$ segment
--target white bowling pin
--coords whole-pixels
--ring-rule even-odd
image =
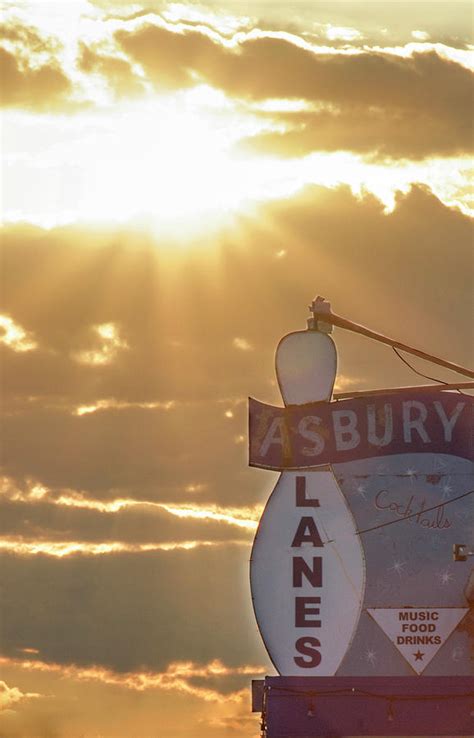
[[[279,673],[285,676],[329,676],[335,674],[350,644],[359,620],[365,585],[365,565],[363,551],[350,510],[331,470],[326,467],[320,469],[282,472],[264,510],[253,545],[250,572],[253,605],[261,634],[270,657]],[[296,405],[330,400],[336,375],[337,357],[334,343],[328,335],[312,330],[290,333],[281,340],[276,352],[276,373],[285,405]]]

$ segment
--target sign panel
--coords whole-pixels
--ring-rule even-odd
[[[472,707],[472,677],[376,677],[294,677],[268,676],[261,683],[260,691],[255,690],[255,702],[260,696],[260,705],[256,704],[257,711],[262,711],[264,734],[267,738],[331,738],[345,736],[370,736],[379,737],[435,736],[472,738],[474,734],[474,713]]]
[[[473,398],[435,390],[431,393],[417,393],[415,389],[402,394],[392,394],[331,402],[317,402],[280,408],[264,404],[249,398],[249,465],[275,470],[308,468],[324,464],[340,463],[363,458],[380,457],[397,454],[424,453],[443,453],[468,458],[473,457],[473,440],[471,434]]]
[[[351,511],[330,469],[304,473],[283,472],[268,502],[260,523],[253,546],[250,572],[253,602],[257,621],[269,654],[279,672],[288,675],[332,675],[336,673],[349,646],[359,619],[364,589],[365,569],[362,547]],[[306,403],[312,400],[326,401],[330,398],[336,374],[336,350],[330,336],[315,332],[301,331],[284,337],[277,348],[276,363],[277,376],[284,401],[290,403]]]
[[[351,513],[331,471],[305,473],[289,472],[282,474],[262,517],[253,548],[251,566],[251,580],[255,613],[268,651],[279,673],[287,675],[335,675],[349,646],[359,619],[363,596],[365,571],[363,553]]]
[[[473,674],[471,654],[474,640],[474,597],[470,559],[453,562],[452,553],[454,544],[472,546],[474,499],[472,452],[472,397],[451,392],[418,393],[415,387],[403,393],[330,402],[336,367],[334,345],[328,335],[307,331],[285,337],[279,345],[276,359],[278,380],[286,406],[279,409],[250,399],[250,465],[282,471],[262,517],[252,550],[251,583],[255,613],[266,647],[278,671],[285,676],[467,676]]]
[[[381,459],[365,459],[332,466],[339,486],[348,501],[363,545],[366,564],[366,584],[362,610],[356,633],[340,669],[340,674],[384,676],[413,676],[417,673],[432,676],[473,675],[472,647],[474,640],[474,593],[469,585],[472,560],[454,561],[452,553],[454,544],[472,541],[473,532],[474,494],[473,464],[469,460],[445,454],[418,453],[392,456]],[[381,614],[377,621],[373,618],[374,611],[393,609],[399,611],[408,607],[417,610],[469,609],[468,613],[455,624],[451,632],[438,633],[442,638],[438,649],[430,651],[430,661],[423,660],[424,668],[418,672],[413,666],[422,667],[421,658],[411,662],[405,658],[406,650],[394,647],[381,626]]]
[[[378,624],[417,674],[421,674],[456,627],[468,612],[468,608],[393,608],[385,609],[367,609],[369,614]]]

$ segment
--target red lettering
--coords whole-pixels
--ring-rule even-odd
[[[308,619],[308,616],[315,615],[319,615],[320,611],[319,607],[315,607],[311,605],[320,604],[321,600],[320,597],[295,597],[295,627],[321,627],[321,620]]]
[[[321,652],[318,650],[321,646],[320,642],[316,637],[307,636],[298,639],[295,644],[295,648],[297,652],[303,655],[294,657],[294,661],[296,665],[302,668],[312,668],[318,666],[321,661]]]
[[[301,587],[302,585],[303,575],[313,587],[322,587],[322,557],[313,557],[312,569],[310,566],[302,557],[293,557],[293,587]]]
[[[320,505],[319,500],[314,498],[306,498],[306,476],[296,476],[296,507],[319,507]]]
[[[292,543],[292,547],[300,547],[305,542],[311,543],[315,547],[323,547],[323,543],[320,536],[315,522],[313,518],[305,516],[301,518],[300,522]]]

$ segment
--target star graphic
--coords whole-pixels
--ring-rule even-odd
[[[452,490],[452,488],[449,484],[445,484],[442,489],[442,499],[449,499],[451,495],[450,494]]]
[[[377,659],[376,651],[369,649],[366,652],[365,657],[367,661],[374,665]]]
[[[403,571],[403,570],[406,565],[406,562],[398,561],[394,561],[394,562],[393,566],[388,569],[388,571],[393,571],[397,573],[401,578]]]
[[[410,482],[413,484],[415,477],[416,479],[417,474],[416,470],[412,468],[408,468],[406,471],[406,476],[408,476],[410,478]]]
[[[440,459],[436,456],[435,458],[434,467],[434,471],[437,472],[441,471],[442,472],[447,466],[446,462]]]
[[[356,493],[365,499],[366,499],[366,494],[365,496],[366,489],[367,489],[365,485],[361,484],[359,484],[356,488]]]
[[[420,652],[420,650],[419,650],[415,653],[412,654],[415,656],[415,661],[422,660],[423,660],[424,653]]]
[[[447,570],[446,571],[438,573],[438,577],[440,581],[440,584],[444,586],[448,584],[453,580],[453,576],[451,572]]]

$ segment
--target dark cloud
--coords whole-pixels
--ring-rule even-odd
[[[134,59],[143,65],[149,78],[156,84],[157,88],[168,89],[192,87],[198,82],[196,76],[213,67],[225,54],[221,46],[202,33],[192,30],[182,33],[169,30],[153,25],[145,25],[132,32],[122,30],[116,32],[115,38],[124,50]]]
[[[261,144],[281,154],[300,155],[315,150],[338,150],[373,151],[398,157],[419,157],[436,154],[451,155],[472,150],[472,121],[470,107],[472,96],[472,73],[455,63],[442,59],[435,53],[414,54],[412,58],[404,59],[373,53],[365,53],[353,56],[316,56],[294,47],[287,56],[284,52],[284,42],[266,38],[254,50],[250,57],[258,69],[260,55],[269,59],[263,68],[269,70],[274,62],[276,67],[273,82],[261,81],[268,97],[299,97],[317,103],[321,102],[335,106],[332,112],[300,113],[274,118],[287,124],[290,130],[287,134],[262,136]]]
[[[5,45],[0,47],[0,71],[2,83],[1,105],[8,108],[21,108],[33,111],[47,111],[63,109],[68,104],[68,98],[72,90],[71,81],[61,68],[57,60],[58,53],[62,50],[62,44],[56,36],[43,34],[36,28],[19,22],[9,21],[2,25],[0,33],[0,43]]]
[[[293,129],[285,135],[269,134],[256,141],[258,146],[289,155],[299,155],[308,151],[346,149],[360,151],[373,151],[394,156],[420,157],[432,154],[451,155],[472,150],[472,117],[471,104],[473,89],[472,73],[455,62],[442,58],[434,52],[414,54],[407,58],[371,51],[354,54],[316,54],[284,39],[266,36],[245,40],[235,49],[229,49],[194,30],[178,33],[153,25],[146,25],[135,31],[118,31],[115,37],[126,52],[143,66],[150,78],[160,87],[187,87],[202,80],[238,98],[255,101],[269,98],[300,99],[313,103],[334,106],[334,112],[275,116],[276,121],[285,122]]]
[[[184,89],[205,82],[244,102],[255,102],[270,98],[301,99],[317,106],[327,106],[325,111],[272,115],[272,124],[286,127],[285,132],[260,134],[248,143],[254,148],[286,156],[299,156],[312,151],[341,149],[397,157],[419,158],[431,155],[451,156],[472,151],[472,73],[457,63],[441,57],[435,52],[414,53],[407,58],[367,49],[360,53],[314,53],[285,39],[263,35],[244,39],[235,47],[226,46],[207,32],[192,25],[174,29],[146,22],[133,30],[117,30],[114,39],[129,60],[100,45],[79,44],[77,67],[86,74],[101,75],[118,97],[134,97],[145,92],[144,82],[133,71],[131,62],[138,62],[158,91]],[[10,24],[6,29],[6,41],[15,46],[0,50],[0,62],[3,68],[3,105],[37,110],[80,109],[69,99],[73,84],[57,62],[58,41],[42,37],[32,28]],[[32,62],[39,51],[50,59],[38,65]]]
[[[97,664],[121,671],[146,669],[161,671],[171,661],[182,660],[203,663],[219,658],[230,666],[261,662],[264,648],[259,644],[253,619],[248,581],[248,550],[242,546],[223,549],[164,552],[159,554],[126,555],[89,558],[78,557],[53,561],[46,557],[22,558],[3,555],[1,568],[2,600],[2,653],[16,658],[20,648],[33,647],[40,651],[41,660],[82,665]]]
[[[310,29],[320,30],[322,24],[339,27],[352,27],[362,32],[365,43],[391,44],[403,44],[411,39],[411,32],[415,30],[423,30],[438,41],[446,42],[453,38],[470,43],[472,35],[471,26],[471,10],[467,2],[455,0],[449,3],[426,0],[416,3],[405,0],[398,0],[394,3],[368,2],[364,0],[340,0],[336,3],[330,1],[320,0],[315,3],[304,3],[292,4],[290,13],[286,3],[250,2],[239,0],[238,6],[239,12],[254,15],[259,12],[262,17],[256,24],[260,28],[288,30],[298,33],[306,32]]]
[[[86,491],[102,499],[113,499],[119,496],[130,496],[139,500],[189,502],[194,500],[185,487],[197,483],[207,485],[196,500],[202,503],[213,501],[227,504],[236,499],[243,505],[255,500],[257,476],[246,468],[246,444],[235,442],[235,434],[246,434],[246,405],[240,407],[235,419],[225,418],[222,406],[200,403],[193,407],[185,406],[167,412],[136,409],[104,411],[77,417],[65,413],[44,410],[24,412],[9,416],[6,421],[3,446],[5,472],[19,480],[30,476],[48,486]]]
[[[142,81],[134,74],[130,64],[127,60],[105,53],[101,53],[99,49],[92,48],[83,43],[79,44],[78,67],[84,72],[88,74],[98,74],[105,78],[117,97],[133,97],[144,93],[144,87]]]
[[[334,111],[286,113],[267,116],[285,127],[285,131],[258,134],[241,141],[236,148],[286,157],[301,157],[317,151],[350,151],[382,157],[420,159],[431,156],[449,156],[462,155],[471,150],[473,145],[472,126],[470,119],[452,115],[431,115],[421,106],[411,112],[410,123],[406,117],[406,112],[381,107],[369,108],[356,105]]]
[[[60,47],[59,41],[51,36],[42,36],[36,28],[18,23],[12,22],[3,23],[0,29],[0,39],[5,42],[16,44],[22,49],[30,49],[33,53],[44,52],[50,54],[59,49]]]
[[[32,110],[46,111],[60,108],[73,88],[68,78],[54,61],[33,68],[21,63],[15,55],[0,47],[0,69],[2,84],[1,104],[5,107],[17,107]]]
[[[0,496],[0,533],[6,535],[22,536],[27,541],[75,541],[91,543],[116,542],[131,544],[184,542],[189,541],[211,541],[220,542],[228,540],[250,542],[253,537],[254,531],[211,520],[197,520],[190,518],[179,518],[159,508],[147,506],[122,509],[116,512],[103,512],[60,505],[54,505],[39,501],[25,502],[2,502]],[[167,501],[174,503],[173,497],[171,493]],[[195,501],[188,498],[188,504],[193,505]]]

